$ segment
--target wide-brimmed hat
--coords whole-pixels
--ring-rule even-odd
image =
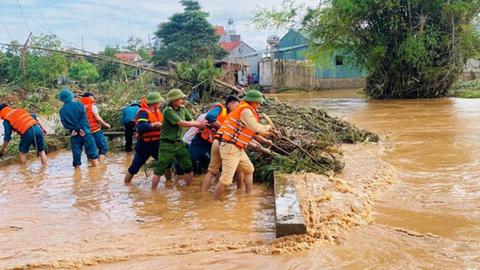
[[[160,103],[164,101],[164,98],[159,94],[161,93],[155,92],[149,92],[146,97],[146,102],[147,104],[151,104]]]
[[[169,102],[173,101],[186,97],[186,95],[179,89],[172,89],[167,93],[167,97],[166,101]]]
[[[264,100],[263,96],[261,92],[257,90],[249,90],[243,98],[242,100],[246,101],[247,102],[255,102],[262,103]]]

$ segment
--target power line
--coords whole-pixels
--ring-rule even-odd
[[[55,52],[69,55],[76,56],[91,58],[120,64],[140,69],[154,73],[160,75],[170,77],[173,75],[169,72],[162,71],[157,69],[136,64],[129,62],[116,59],[111,57],[100,55],[91,52],[83,51],[86,53],[81,53],[69,51],[65,51],[34,46],[26,46],[29,44],[23,45],[15,45],[3,43],[0,43],[0,46],[5,46],[15,48],[19,48],[21,47],[47,51],[51,52]],[[237,87],[224,82],[218,79],[214,79],[215,83],[222,86],[233,90],[239,93],[244,94],[244,90],[237,88]]]
[[[63,39],[59,36],[54,33],[52,29],[48,24],[46,18],[43,13],[41,9],[38,5],[35,4],[40,15],[41,16],[44,23],[44,25],[40,23],[35,20],[33,21],[35,22],[44,28],[52,35],[56,36],[62,43],[66,45],[72,49],[76,49],[77,45],[71,42],[69,42]],[[83,37],[82,38],[83,40]]]
[[[25,15],[21,4],[19,0],[17,0],[17,3],[21,12],[22,16],[27,27],[30,32],[32,32],[27,20]]]
[[[6,32],[10,39],[10,41],[13,41],[13,39],[5,23],[4,22],[3,20],[2,23]]]
[[[45,25],[51,33],[53,32],[51,28],[48,24],[45,17],[42,12],[39,6],[36,5],[37,9],[39,12],[42,18]]]

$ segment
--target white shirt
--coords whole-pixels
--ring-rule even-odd
[[[99,112],[98,107],[96,105],[92,105],[92,111],[94,114],[98,114]]]
[[[199,131],[199,129],[195,127],[191,127],[191,128],[187,130],[187,131],[184,135],[182,140],[189,145],[191,144],[191,142],[196,135]],[[207,114],[205,113],[203,114],[202,114],[196,119],[197,121],[204,120]]]

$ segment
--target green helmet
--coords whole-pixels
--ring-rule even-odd
[[[157,92],[149,92],[146,97],[146,102],[147,104],[151,104],[160,103],[164,101],[164,98]]]
[[[255,102],[262,103],[264,100],[263,96],[261,92],[257,90],[249,90],[243,98],[244,101],[249,102]]]
[[[186,97],[186,95],[179,89],[172,89],[167,93],[167,97],[166,101],[169,102],[180,99]]]

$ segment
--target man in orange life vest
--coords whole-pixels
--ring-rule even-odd
[[[208,129],[204,129],[199,136],[204,140],[210,142],[209,146],[210,150],[210,156],[208,168],[207,172],[204,177],[202,185],[202,192],[207,192],[207,191],[213,180],[218,173],[221,166],[221,161],[219,149],[219,140],[220,136],[217,131],[223,123],[229,113],[233,112],[237,108],[239,104],[239,100],[234,96],[230,96],[226,98],[226,107],[215,104],[212,106],[207,114],[206,118],[209,123],[213,128]],[[241,187],[241,183],[237,182],[237,186]],[[237,181],[241,181],[238,177]]]
[[[136,121],[136,129],[139,135],[139,136],[135,149],[135,154],[124,180],[126,184],[130,183],[133,178],[150,157],[152,157],[158,161],[159,149],[160,131],[163,119],[163,115],[160,110],[160,105],[164,100],[158,92],[149,92],[146,98],[141,101],[141,105],[139,111],[136,116],[135,123]]]
[[[96,106],[94,97],[92,93],[86,92],[79,100],[85,107],[87,119],[90,129],[95,140],[96,145],[98,149],[99,158],[99,162],[103,162],[104,159],[107,152],[107,141],[100,127],[104,127],[110,130],[111,126],[103,120],[99,114],[98,107]]]
[[[212,104],[205,116],[205,120],[208,122],[207,127],[202,130],[199,130],[189,145],[189,151],[191,156],[194,172],[198,173],[202,173],[202,171],[207,169],[210,161],[210,155],[212,144],[216,136],[216,132],[226,117],[228,113],[234,110],[239,105],[239,100],[234,96],[228,96],[225,101],[225,105],[219,102]]]
[[[263,99],[261,92],[254,90],[249,90],[243,100],[235,110],[228,115],[218,131],[221,135],[219,148],[220,152],[222,172],[219,182],[216,187],[214,195],[214,199],[219,199],[225,188],[232,183],[235,172],[238,171],[244,173],[244,179],[246,192],[251,193],[253,186],[253,177],[254,167],[246,153],[245,150],[254,138],[262,139],[263,143],[272,144],[268,139],[263,141],[263,137],[256,135],[268,135],[273,129],[268,125],[264,125],[259,122],[259,117],[257,112]]]
[[[26,162],[26,155],[29,151],[30,146],[33,144],[37,151],[37,154],[40,158],[42,165],[47,165],[47,158],[44,149],[44,139],[43,134],[47,134],[44,128],[37,120],[35,114],[31,114],[23,109],[15,109],[5,104],[0,104],[0,118],[4,120],[3,124],[4,126],[4,142],[1,150],[0,151],[0,157],[4,155],[11,139],[12,131],[16,131],[21,137],[19,148],[20,163],[25,164]]]

